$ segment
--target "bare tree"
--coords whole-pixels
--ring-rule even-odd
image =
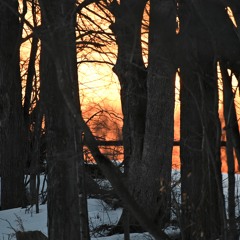
[[[228,59],[229,65],[236,64],[237,57],[236,52],[239,52],[239,44],[236,39],[232,24],[222,3],[214,0],[207,3],[195,1],[190,2],[184,1],[179,1],[180,34],[179,37],[179,59],[181,75],[181,162],[182,198],[182,207],[183,212],[182,219],[182,232],[184,240],[194,237],[194,239],[208,239],[215,238],[220,236],[224,239],[228,239],[227,232],[227,227],[225,205],[221,181],[221,164],[219,156],[220,150],[220,141],[221,133],[218,116],[217,67],[217,61],[221,59]],[[237,148],[237,135],[235,134],[234,143]],[[210,229],[205,219],[212,222]]]
[[[174,91],[174,78],[176,69],[174,59],[176,32],[176,5],[171,1],[155,2],[157,1],[150,1],[150,10],[148,58],[148,68],[146,69],[143,59],[142,38],[141,31],[142,27],[143,13],[146,5],[146,1],[131,1],[121,1],[119,5],[115,0],[109,7],[117,20],[111,27],[115,35],[118,46],[118,55],[116,64],[114,70],[118,77],[121,85],[121,97],[124,119],[123,135],[125,159],[125,168],[130,186],[131,192],[138,203],[146,209],[146,213],[162,226],[169,220],[170,212],[170,195],[171,167],[173,140],[173,133]]]
[[[47,152],[48,174],[48,219],[49,239],[63,239],[80,240],[80,220],[79,209],[78,186],[78,171],[79,145],[79,137],[74,117],[70,112],[62,92],[70,98],[79,114],[80,109],[78,91],[75,33],[75,26],[76,20],[75,13],[75,1],[66,0],[58,1],[54,1],[40,0],[42,23],[42,30],[40,34],[41,44],[41,60],[40,64],[41,78],[41,89],[42,99],[44,106],[44,113],[46,120]]]
[[[0,135],[1,153],[0,157],[1,169],[1,205],[2,209],[12,208],[21,206],[24,191],[23,179],[24,153],[25,153],[24,149],[26,137],[26,132],[24,132],[24,126],[22,102],[22,91],[19,64],[19,52],[22,30],[18,12],[18,0],[4,1],[0,1],[0,107],[1,111],[0,128]]]

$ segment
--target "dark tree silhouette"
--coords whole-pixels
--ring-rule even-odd
[[[146,1],[121,1],[119,5],[114,0],[110,8],[116,18],[116,22],[110,26],[115,35],[118,48],[118,52],[117,61],[114,70],[119,79],[121,87],[121,99],[124,118],[123,136],[125,159],[125,169],[129,183],[131,192],[136,201],[145,209],[146,213],[162,226],[169,220],[170,212],[169,208],[170,198],[171,167],[173,140],[173,134],[174,90],[174,84],[175,66],[174,59],[176,32],[176,5],[170,1],[165,1],[161,3],[154,1],[150,1],[149,44],[148,69],[146,69],[143,60],[142,38],[141,33],[143,14],[144,9],[146,5]]]
[[[228,59],[229,67],[238,58],[235,52],[239,52],[239,44],[236,40],[236,35],[233,30],[233,26],[222,3],[213,0],[206,3],[195,1],[190,2],[186,1],[179,1],[179,16],[180,22],[179,47],[179,58],[181,77],[181,91],[180,95],[181,101],[181,141],[180,145],[181,155],[181,177],[182,199],[182,231],[183,239],[213,239],[221,236],[225,239],[230,239],[231,234],[227,236],[227,227],[225,207],[221,179],[221,164],[219,156],[221,131],[220,128],[218,115],[217,62],[221,59]],[[224,97],[229,94],[224,90]],[[211,227],[207,226],[210,220]],[[237,135],[234,142],[237,143]],[[233,145],[237,148],[237,144]],[[230,163],[229,167],[232,168]]]
[[[26,133],[24,131],[23,111],[22,104],[22,91],[20,75],[19,58],[19,53],[21,37],[21,26],[18,14],[18,0],[4,1],[6,0],[0,2],[0,109],[1,113],[0,120],[0,138],[1,152],[0,156],[1,188],[1,209],[7,209],[21,206],[23,197],[24,187],[23,181],[24,153],[25,155],[24,147]]]
[[[79,142],[77,134],[76,122],[68,107],[64,96],[67,96],[73,103],[75,108],[80,112],[78,88],[75,35],[75,1],[67,0],[56,1],[40,0],[42,23],[42,30],[40,34],[41,44],[41,59],[40,63],[41,79],[41,93],[43,104],[43,109],[46,121],[47,154],[48,174],[48,219],[49,239],[54,240],[64,240],[68,239],[75,240],[80,240],[80,220],[79,209],[78,186],[78,174]]]
[[[89,239],[86,195],[82,137],[101,171],[111,183],[114,189],[124,203],[125,210],[120,222],[131,225],[131,231],[147,230],[157,239],[170,239],[161,229],[170,222],[171,204],[171,176],[174,121],[175,74],[178,67],[181,80],[180,98],[181,102],[180,150],[181,164],[181,209],[178,220],[181,228],[182,239],[218,239],[231,240],[236,238],[234,152],[240,164],[240,137],[229,69],[240,80],[240,63],[239,19],[240,5],[237,0],[218,1],[154,0],[87,0],[83,1],[65,0],[46,0],[32,1],[33,27],[24,17],[26,10],[26,0],[22,2],[23,12],[19,13],[17,0],[0,0],[0,140],[1,150],[0,161],[2,209],[20,206],[23,190],[23,167],[27,156],[32,160],[27,173],[31,174],[31,190],[33,197],[32,205],[38,197],[35,180],[39,167],[38,162],[42,139],[46,142],[48,185],[48,223],[50,239],[67,239],[76,240]],[[83,119],[80,109],[77,69],[77,54],[82,55],[78,63],[89,62],[114,65],[113,69],[119,80],[123,116],[124,174],[122,174],[98,148],[98,142]],[[220,65],[223,82],[223,93],[229,185],[228,192],[228,213],[225,207],[221,175],[220,146],[221,132],[218,114],[219,100],[217,65]],[[19,62],[19,50],[21,41],[23,22],[33,31],[26,39],[32,39],[30,58],[27,68],[26,87],[23,102]],[[40,95],[36,76],[38,44],[39,39],[41,43],[40,81]],[[107,122],[96,125],[95,131],[106,137],[108,129],[103,129]],[[102,56],[101,60],[87,58],[92,51]],[[236,26],[232,22],[227,12],[231,7]],[[41,126],[44,118],[46,134],[41,136]],[[37,13],[41,10],[41,27],[37,22]],[[125,227],[125,240],[129,239],[129,228]],[[111,49],[114,43],[118,47],[116,56]],[[106,29],[109,23],[111,31]],[[112,63],[116,57],[116,64]]]

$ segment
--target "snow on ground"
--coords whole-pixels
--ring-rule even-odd
[[[0,211],[0,240],[15,240],[15,231],[22,230],[28,231],[33,230],[39,230],[47,236],[47,205],[40,205],[40,213],[36,214],[34,207],[28,210],[21,208],[17,208],[8,210]],[[104,232],[95,233],[95,229],[99,226],[104,225],[113,225],[117,223],[121,215],[122,209],[120,208],[114,210],[109,206],[101,200],[97,199],[90,198],[88,201],[88,205],[89,223],[91,234],[91,240],[123,240],[124,238],[123,234],[116,235],[107,237],[103,237]],[[173,171],[172,178],[173,182],[175,199],[180,204],[180,190],[179,175],[179,171]],[[147,233],[140,234],[134,233],[136,234],[131,234],[131,240],[149,240],[154,239]],[[240,188],[240,175],[236,173],[236,190],[237,200],[239,200]],[[227,189],[228,185],[227,174],[223,174],[223,185],[225,196],[227,196]],[[165,229],[165,232],[168,233],[178,232],[179,229],[168,228],[170,229]],[[236,215],[239,216],[240,214],[240,210],[239,201],[237,201],[236,210]],[[108,184],[106,180],[100,184],[105,186],[105,188]]]
[[[38,230],[47,236],[48,229],[47,226],[47,204],[43,205],[39,205],[40,212],[37,215],[35,207],[26,210],[25,208],[17,208],[8,210],[4,210],[0,211],[0,240],[16,240],[15,235],[15,231],[29,231]],[[105,225],[116,225],[122,213],[122,209],[120,208],[114,210],[104,202],[98,199],[88,198],[88,206],[89,224],[91,235],[91,240],[123,240],[124,238],[123,234],[113,235],[115,236],[103,237],[105,232],[94,231],[98,226]],[[149,240],[154,239],[147,233],[140,234],[134,233],[136,234],[131,234],[131,240]],[[102,186],[100,187],[109,188],[109,182],[105,180],[97,181]],[[44,175],[42,175],[41,180],[40,189],[42,189]],[[0,179],[0,188],[1,186],[1,177]],[[43,189],[46,190],[46,185]]]
[[[0,239],[3,240],[8,239],[12,239],[12,240],[16,239],[14,235],[15,231],[23,230],[27,231],[34,230],[38,230],[42,231],[46,236],[47,234],[47,205],[41,205],[39,214],[34,213],[34,209],[30,211],[26,211],[26,209],[22,208],[18,208],[7,210],[0,211]]]
[[[3,240],[11,238],[13,240],[15,239],[14,234],[15,231],[22,230],[28,231],[33,230],[38,230],[42,231],[47,236],[47,205],[40,205],[40,213],[36,214],[34,207],[27,212],[25,208],[18,208],[7,210],[0,211],[0,239]],[[89,220],[90,224],[90,228],[93,229],[100,225],[105,224],[117,224],[118,220],[121,215],[122,209],[113,210],[105,203],[100,200],[96,199],[88,199]],[[92,239],[103,239],[98,237]],[[103,238],[106,239],[113,239],[111,238]]]
[[[40,213],[36,214],[34,208],[29,211],[25,211],[27,210],[22,208],[17,208],[13,209],[0,211],[0,240],[9,240],[7,239],[15,240],[15,231],[22,230],[29,231],[34,230],[38,230],[42,231],[47,236],[47,205],[40,205]],[[116,224],[118,220],[121,215],[122,209],[111,210],[108,205],[100,200],[96,199],[88,199],[89,221],[91,230],[96,227],[103,224]],[[123,240],[124,238],[123,234],[119,234],[112,236],[107,237],[95,236],[97,235],[91,237],[91,240]],[[144,233],[140,234],[134,233],[136,234],[131,234],[131,240],[149,240],[153,239],[148,233]]]

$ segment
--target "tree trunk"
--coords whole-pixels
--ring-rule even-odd
[[[75,1],[67,0],[55,1],[42,0],[40,2],[42,21],[41,44],[42,42],[40,67],[41,75],[41,87],[46,123],[47,145],[48,181],[48,228],[50,240],[64,240],[68,239],[75,240],[80,240],[80,222],[79,209],[78,186],[78,163],[79,153],[76,127],[76,123],[73,116],[70,112],[68,105],[64,96],[68,96],[75,108],[80,111],[77,86],[78,86],[76,57],[75,36]]]
[[[221,182],[221,165],[219,156],[220,146],[220,134],[218,114],[218,99],[216,69],[213,41],[208,31],[191,4],[181,1],[180,8],[180,41],[179,46],[181,46],[180,51],[181,90],[180,95],[181,105],[180,122],[181,120],[180,133],[181,138],[180,145],[181,169],[182,213],[182,233],[183,239],[204,239],[208,240],[217,238],[222,234],[225,212]],[[208,225],[211,221],[211,226]]]
[[[117,61],[113,69],[119,80],[121,88],[121,96],[122,110],[124,118],[123,125],[123,135],[124,157],[124,173],[128,182],[129,173],[131,170],[131,175],[134,175],[134,168],[140,161],[142,157],[144,133],[145,129],[145,122],[147,94],[146,85],[147,70],[144,65],[142,53],[141,38],[141,25],[144,8],[146,4],[147,0],[128,0],[126,1],[121,1],[120,5],[116,4],[111,7],[113,13],[116,17],[116,21],[112,24],[111,28],[116,37],[116,41],[118,46],[118,52]],[[136,229],[138,224],[134,218],[130,217],[130,225]],[[128,216],[127,212],[122,215],[126,217],[126,219],[121,219],[120,223],[126,224]],[[128,231],[127,228],[124,230]]]
[[[132,159],[129,180],[133,190],[132,190],[138,202],[146,209],[146,213],[150,216],[162,227],[169,222],[170,218],[171,186],[172,153],[173,143],[174,113],[174,98],[175,74],[176,70],[175,65],[176,16],[176,7],[174,1],[158,1],[152,0],[150,4],[149,41],[149,57],[147,83],[147,113],[146,111],[144,142],[141,160],[136,159]]]
[[[237,133],[238,131],[238,126],[235,106],[234,99],[234,95],[232,91],[232,85],[231,83],[232,79],[229,75],[227,71],[226,65],[224,62],[220,62],[220,65],[223,82],[223,92],[224,114],[226,134],[226,150],[227,154],[228,174],[228,217],[229,221],[228,238],[230,240],[236,239],[237,235],[237,230],[235,214],[235,164],[233,142],[233,133],[237,126]]]
[[[79,184],[78,182],[79,188],[79,202],[80,214],[81,228],[80,226],[81,232],[81,240],[90,240],[89,225],[88,218],[88,214],[87,195],[87,190],[90,190],[90,182],[85,181],[87,180],[86,171],[84,162],[83,143],[82,141],[80,142],[81,146],[80,152],[79,167]],[[98,187],[96,190],[99,190],[100,193],[100,189],[98,185],[89,175],[89,181],[93,180],[92,181],[92,185],[95,183]]]
[[[137,202],[145,209],[147,214],[157,222],[160,223],[160,219],[169,218],[170,185],[171,173],[171,157],[173,142],[173,122],[174,100],[174,81],[175,67],[172,59],[174,56],[174,40],[176,33],[176,15],[175,10],[176,6],[170,1],[155,2],[155,1],[150,2],[151,6],[150,39],[148,76],[143,62],[141,42],[141,24],[146,1],[140,1],[132,0],[130,1],[121,1],[120,5],[114,5],[113,12],[116,17],[116,22],[112,25],[112,29],[116,36],[118,47],[118,57],[114,70],[118,76],[121,86],[121,97],[124,119],[123,135],[126,172],[130,187],[130,191]],[[159,189],[163,190],[159,194]],[[148,93],[146,84],[148,84]]]
[[[7,1],[5,0],[0,2],[0,108],[1,112],[0,123],[0,137],[1,153],[0,157],[1,171],[1,209],[7,209],[21,206],[24,192],[24,179],[23,175],[25,138],[24,137],[23,119],[22,98],[22,91],[20,75],[19,60],[19,53],[21,34],[20,22],[17,14],[18,12],[18,0],[13,0]]]
[[[143,62],[141,42],[141,23],[146,0],[129,0],[127,1],[122,1],[120,5],[114,6],[113,11],[116,16],[116,22],[110,27],[115,34],[118,47],[118,55],[116,64],[113,70],[118,76],[121,87],[121,100],[124,119],[123,133],[124,157],[126,172],[128,172],[129,164],[134,161],[129,159],[135,159],[140,160],[142,153],[145,125],[146,103],[147,100],[146,95],[146,80],[147,72]]]

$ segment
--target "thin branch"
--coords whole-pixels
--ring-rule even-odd
[[[84,1],[77,6],[75,10],[75,13],[79,13],[83,10],[82,9],[87,7],[88,5],[99,2],[99,0],[86,0]]]

